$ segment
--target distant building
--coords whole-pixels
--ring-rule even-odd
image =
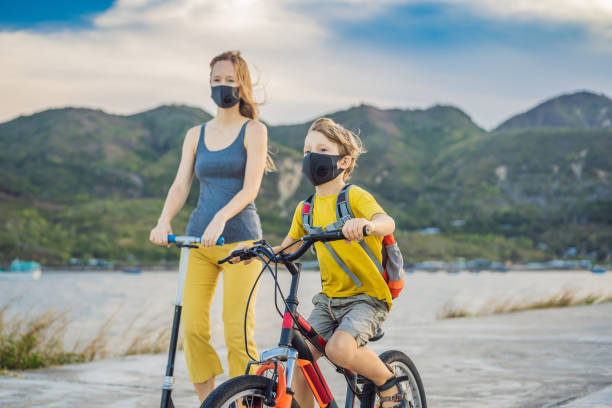
[[[441,233],[439,228],[431,227],[427,227],[429,228],[425,228],[417,232],[420,234],[427,235],[433,235]]]
[[[465,225],[465,221],[461,219],[455,219],[457,220],[452,220],[451,223],[452,226],[459,228]]]

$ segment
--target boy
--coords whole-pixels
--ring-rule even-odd
[[[348,192],[348,198],[354,217],[346,221],[342,228],[346,241],[337,241],[326,243],[332,248],[333,253],[321,242],[314,243],[321,272],[322,292],[313,297],[315,308],[307,321],[327,340],[325,351],[329,359],[338,365],[350,369],[371,380],[379,387],[380,400],[384,408],[406,408],[405,396],[397,386],[397,380],[375,353],[364,345],[377,331],[385,319],[391,306],[391,295],[386,283],[368,254],[356,241],[365,240],[372,253],[381,259],[382,237],[392,233],[395,227],[394,220],[386,214],[370,193],[357,186],[352,186]],[[345,182],[354,169],[359,155],[365,151],[357,136],[328,118],[320,118],[312,124],[305,138],[303,172],[315,187],[311,225],[315,227],[325,227],[337,221],[336,202],[338,195],[346,186]],[[302,408],[314,408],[314,400],[301,370],[295,370],[293,388],[296,400]],[[290,244],[308,233],[302,223],[302,201],[296,208],[289,234],[275,251]],[[313,356],[317,359],[322,355],[309,344]],[[371,232],[365,239],[362,232],[366,226]]]

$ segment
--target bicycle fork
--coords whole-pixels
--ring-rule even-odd
[[[292,348],[283,346],[263,352],[261,357],[263,363],[258,372],[258,376],[267,370],[274,370],[271,384],[276,384],[276,395],[272,398],[267,397],[266,403],[280,408],[290,408],[294,393],[291,387],[295,371],[299,367],[303,374],[319,406],[325,408],[338,408],[331,392],[324,379],[316,362],[302,359],[298,359],[298,351]],[[286,369],[283,370],[278,361],[286,362]]]

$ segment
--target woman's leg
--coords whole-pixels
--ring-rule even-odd
[[[241,263],[232,265],[228,263],[223,270],[223,317],[226,347],[228,351],[229,372],[230,378],[244,374],[248,363],[250,359],[245,351],[244,328],[245,311],[249,294],[257,277],[261,271],[261,262],[256,260],[247,265]],[[255,288],[251,297],[247,318],[246,331],[249,354],[257,359],[258,355],[254,336],[255,314],[255,304],[258,288]]]
[[[201,248],[191,250],[189,260],[184,292],[182,318],[184,351],[189,375],[201,402],[205,399],[215,386],[215,377],[223,372],[220,360],[210,342],[210,309],[220,270],[217,265],[210,260],[206,253],[210,248],[199,247]]]

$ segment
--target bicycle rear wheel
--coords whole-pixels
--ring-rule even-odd
[[[228,380],[215,389],[206,399],[202,404],[200,408],[266,408],[264,403],[266,390],[271,380],[263,376],[249,375],[244,375]],[[299,404],[293,398],[291,408],[299,408]]]
[[[409,379],[398,384],[404,391],[408,397],[409,401],[408,406],[412,408],[426,408],[427,406],[424,388],[419,374],[414,364],[408,356],[401,351],[391,350],[383,353],[379,356],[383,362],[391,366],[396,377],[407,376]],[[361,408],[378,408],[380,404],[375,385],[371,383],[365,383],[363,390],[363,395],[361,403]]]

